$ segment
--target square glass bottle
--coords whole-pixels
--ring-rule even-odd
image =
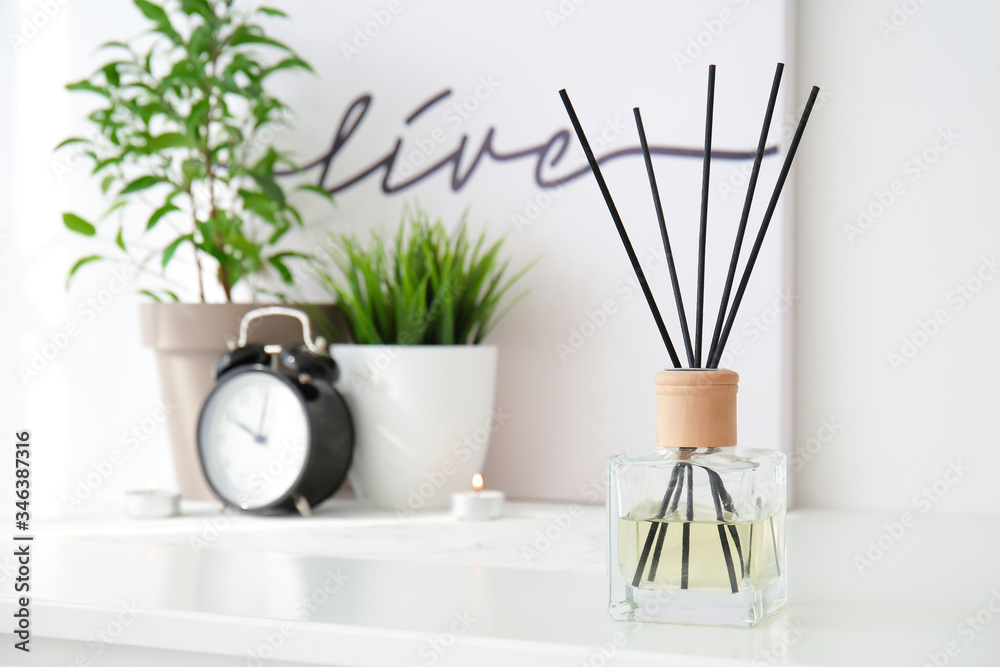
[[[652,451],[615,456],[608,460],[609,570],[609,611],[614,619],[751,627],[783,605],[786,599],[786,579],[784,529],[786,501],[785,455],[779,451],[736,447],[736,398],[738,374],[726,369],[677,369],[655,374],[657,401],[657,448]]]

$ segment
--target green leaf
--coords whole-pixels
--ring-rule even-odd
[[[304,253],[293,251],[284,251],[271,256],[268,260],[280,273],[283,281],[287,284],[294,284],[294,278],[285,264],[285,260],[291,258],[297,259],[306,262],[311,262],[314,258]]]
[[[204,56],[208,59],[212,58],[210,54],[213,35],[210,23],[206,23],[197,27],[192,33],[187,48],[189,55],[196,58]]]
[[[108,217],[117,210],[122,208],[128,204],[128,199],[118,199],[102,214],[101,218],[102,220]]]
[[[235,29],[229,39],[229,46],[236,46],[250,44],[262,44],[272,46],[291,53],[291,48],[280,42],[265,36],[260,28],[256,26],[249,26],[245,25]]]
[[[87,80],[82,80],[82,81],[71,83],[65,86],[68,91],[83,91],[96,93],[110,99],[111,95],[109,91],[106,88],[100,87]]]
[[[65,146],[76,143],[89,143],[89,141],[85,139],[77,137],[72,137],[63,141],[56,146],[53,150],[57,150]]]
[[[281,257],[278,254],[270,257],[266,260],[277,270],[280,275],[283,282],[287,284],[292,284],[294,280],[292,273],[283,262]]]
[[[123,159],[122,157],[117,157],[113,158],[109,158],[104,160],[96,161],[93,169],[92,174],[96,175],[108,167],[117,165],[122,163]]]
[[[141,289],[138,293],[149,297],[157,302],[162,302],[163,300],[159,294],[157,294],[150,290],[146,289]],[[177,294],[170,290],[163,289],[165,290],[161,290],[162,294],[168,297],[175,302],[179,302],[180,300]]]
[[[169,22],[168,16],[165,10],[161,7],[147,0],[134,0],[134,3],[145,16],[151,20],[158,23],[163,22]]]
[[[117,233],[116,238],[116,245],[123,251],[127,252],[127,249],[123,239],[123,227],[120,226]]]
[[[100,186],[102,194],[106,194],[111,186],[114,182],[116,180],[116,176],[112,175],[108,175],[103,178]]]
[[[268,239],[267,245],[275,245],[292,227],[286,223],[276,225],[275,230]]]
[[[147,222],[146,231],[150,230],[166,215],[172,212],[181,210],[178,207],[169,202],[154,211]]]
[[[332,194],[324,188],[318,185],[312,184],[305,184],[297,187],[296,190],[311,192],[320,196],[332,203],[334,200]]]
[[[290,69],[302,69],[311,72],[315,71],[309,63],[297,57],[291,57],[282,60],[265,70],[264,75],[265,76],[275,72]]]
[[[148,140],[144,148],[145,152],[150,154],[160,152],[166,149],[180,147],[195,148],[196,144],[189,136],[181,133],[174,132],[158,135]]]
[[[257,9],[257,12],[271,16],[275,16],[280,17],[287,18],[288,15],[283,11],[279,9],[271,7],[266,7],[262,6]]]
[[[182,0],[181,5],[182,11],[189,16],[197,14],[208,20],[215,18],[215,16],[211,6],[207,0]]]
[[[286,212],[285,221],[288,223],[294,223],[301,227],[305,224],[297,208],[290,205],[286,205],[284,211]]]
[[[181,165],[181,171],[186,181],[190,182],[201,179],[205,173],[205,166],[200,160],[190,159],[185,159]]]
[[[95,227],[90,223],[75,214],[69,213],[63,213],[63,221],[65,226],[72,231],[87,236],[93,236],[97,233]]]
[[[120,77],[117,68],[117,63],[110,63],[102,68],[102,70],[109,85],[116,88],[120,86]]]
[[[275,202],[268,196],[262,193],[240,189],[239,194],[242,198],[245,209],[252,211],[266,221],[272,224],[277,224],[277,220],[275,206]]]
[[[80,259],[72,266],[67,275],[66,282],[66,287],[68,288],[72,279],[81,267],[92,262],[103,260],[104,258],[99,255],[90,255]]]
[[[115,48],[119,48],[129,50],[129,46],[123,42],[117,41],[107,41],[98,46],[98,50],[102,50]]]
[[[266,152],[249,171],[255,173],[271,176],[275,170],[275,166],[280,156],[280,155],[274,148],[269,146]]]
[[[296,251],[284,251],[274,255],[275,257],[284,258],[295,258],[307,261],[314,259],[311,256],[305,253]]]
[[[123,195],[147,189],[153,186],[166,181],[166,179],[162,177],[148,175],[135,179],[123,188],[119,195]]]
[[[166,36],[174,43],[179,44],[183,41],[180,35],[173,27],[165,10],[161,7],[147,0],[133,0],[136,7],[149,19],[157,24],[157,31]]]
[[[187,234],[179,237],[172,242],[164,249],[162,259],[162,268],[164,271],[180,245],[186,242],[193,242],[193,234]]]
[[[258,173],[250,173],[253,180],[260,186],[263,193],[273,200],[279,207],[285,207],[285,199],[284,194],[281,188],[271,176]]]

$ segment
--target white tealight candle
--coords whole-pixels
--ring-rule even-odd
[[[450,506],[452,514],[460,520],[489,520],[502,515],[505,496],[504,492],[491,490],[483,490],[483,479],[481,474],[476,473],[473,478],[473,491],[456,493],[450,495]]]
[[[180,512],[181,493],[157,490],[137,490],[126,492],[125,505],[126,514],[132,518],[160,518],[177,516]]]

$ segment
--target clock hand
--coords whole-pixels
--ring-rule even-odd
[[[255,442],[259,444],[263,444],[266,440],[244,424],[238,421],[231,416],[229,418],[232,423],[240,428],[252,436]]]
[[[265,389],[264,404],[262,409],[261,416],[256,436],[258,438],[263,438],[263,428],[265,421],[267,410],[269,403],[269,396],[270,388]]]

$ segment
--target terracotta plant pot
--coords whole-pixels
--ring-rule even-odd
[[[205,304],[145,303],[140,305],[140,329],[143,344],[155,349],[163,400],[171,409],[167,422],[178,488],[186,499],[214,499],[201,473],[196,447],[196,425],[203,401],[214,383],[211,373],[214,364],[228,349],[227,344],[237,342],[241,318],[248,312],[265,304]],[[290,345],[302,342],[302,325],[294,318],[268,318],[251,323],[250,342]],[[331,322],[341,321],[334,305],[313,305]],[[324,330],[314,321],[313,336]]]

